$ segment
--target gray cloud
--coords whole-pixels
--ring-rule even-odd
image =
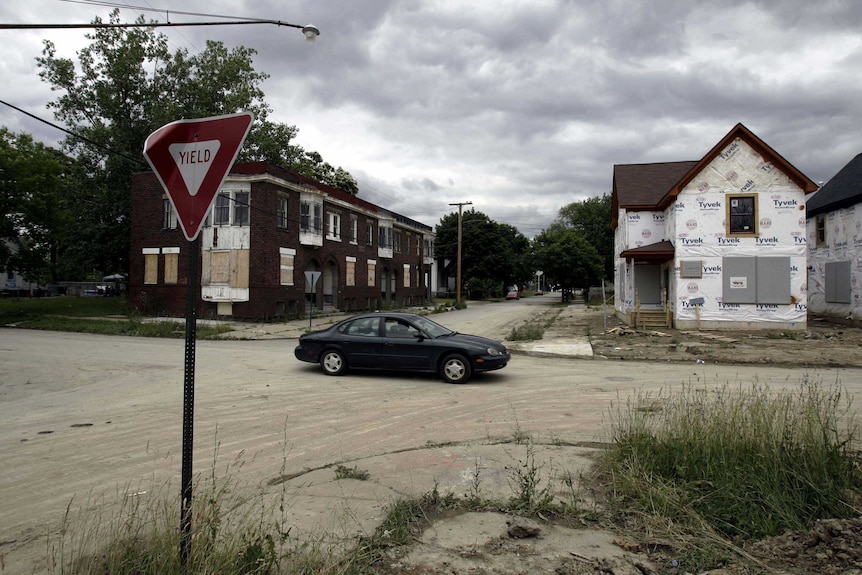
[[[862,4],[853,0],[814,2],[799,0],[727,1],[716,3],[664,0],[634,2],[619,0],[503,0],[493,3],[469,3],[452,0],[297,0],[288,7],[274,0],[252,2],[187,0],[183,10],[285,20],[296,24],[315,23],[322,31],[316,44],[306,44],[294,29],[259,26],[167,29],[172,48],[201,49],[207,38],[257,49],[256,68],[271,75],[264,87],[275,119],[299,127],[298,143],[356,175],[364,198],[433,226],[460,201],[472,201],[474,208],[531,236],[550,224],[561,206],[610,191],[613,164],[698,159],[740,121],[815,181],[828,179],[862,149],[862,134],[855,128],[861,115]],[[55,97],[39,79],[32,59],[39,55],[42,33],[0,31],[0,39],[14,48],[0,65],[7,82],[3,98],[45,117],[45,104]],[[53,0],[9,0],[0,7],[0,22],[53,21],[86,21],[108,10]],[[62,137],[6,109],[0,109],[0,123],[48,140]],[[84,46],[83,33],[50,34],[65,56]]]

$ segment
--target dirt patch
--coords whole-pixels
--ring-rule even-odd
[[[614,316],[603,317],[601,310],[584,308],[583,314],[560,314],[559,324],[552,326],[552,330],[586,335],[592,344],[594,356],[599,359],[732,364],[754,364],[809,367],[862,367],[862,329],[837,324],[816,318],[810,318],[805,331],[777,330],[736,330],[704,331],[657,328],[638,330],[623,324]]]
[[[516,535],[511,528],[512,518],[502,513],[468,513],[435,517],[428,527],[416,532],[413,545],[380,572],[419,575],[485,574],[512,575],[530,573],[628,575],[689,573],[668,551],[668,547],[654,542],[637,540],[634,536],[590,525],[564,526],[532,517],[540,529],[527,536]],[[546,329],[544,339],[584,337],[590,340],[596,361],[638,361],[778,365],[816,368],[862,367],[862,330],[811,318],[805,331],[771,330],[698,331],[666,329],[635,330],[595,308],[569,306],[563,313],[549,311],[546,319],[554,321]],[[740,556],[747,555],[749,560],[708,572],[714,575],[748,575],[757,573],[849,575],[862,575],[862,517],[854,519],[818,521],[810,530],[789,533],[742,546]]]

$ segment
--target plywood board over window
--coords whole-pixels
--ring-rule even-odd
[[[209,279],[211,284],[228,284],[230,280],[230,251],[212,251],[210,254],[210,275]]]
[[[178,282],[179,255],[180,249],[176,247],[163,248],[165,265],[164,278],[164,284],[177,284]]]
[[[247,249],[231,250],[231,276],[230,285],[234,288],[249,288],[249,271],[250,251]]]
[[[280,248],[280,285],[294,285],[294,279],[295,257],[296,250],[291,248]]]
[[[827,262],[825,266],[825,301],[829,303],[851,303],[851,261],[841,261],[839,262]]]
[[[144,284],[156,284],[158,281],[158,262],[160,250],[159,248],[146,248],[143,250],[144,260]]]
[[[790,282],[790,258],[785,256],[753,257],[731,256],[723,258],[722,266],[723,274],[723,290],[722,297],[724,303],[753,304],[787,304],[791,303]]]

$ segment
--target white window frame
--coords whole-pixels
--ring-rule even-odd
[[[328,211],[326,221],[327,221],[326,228],[326,238],[335,241],[341,241],[341,215],[335,212]]]

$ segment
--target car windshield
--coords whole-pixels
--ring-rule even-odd
[[[454,334],[455,332],[428,319],[423,317],[419,317],[412,321],[418,327],[429,334],[433,338],[445,336]]]

